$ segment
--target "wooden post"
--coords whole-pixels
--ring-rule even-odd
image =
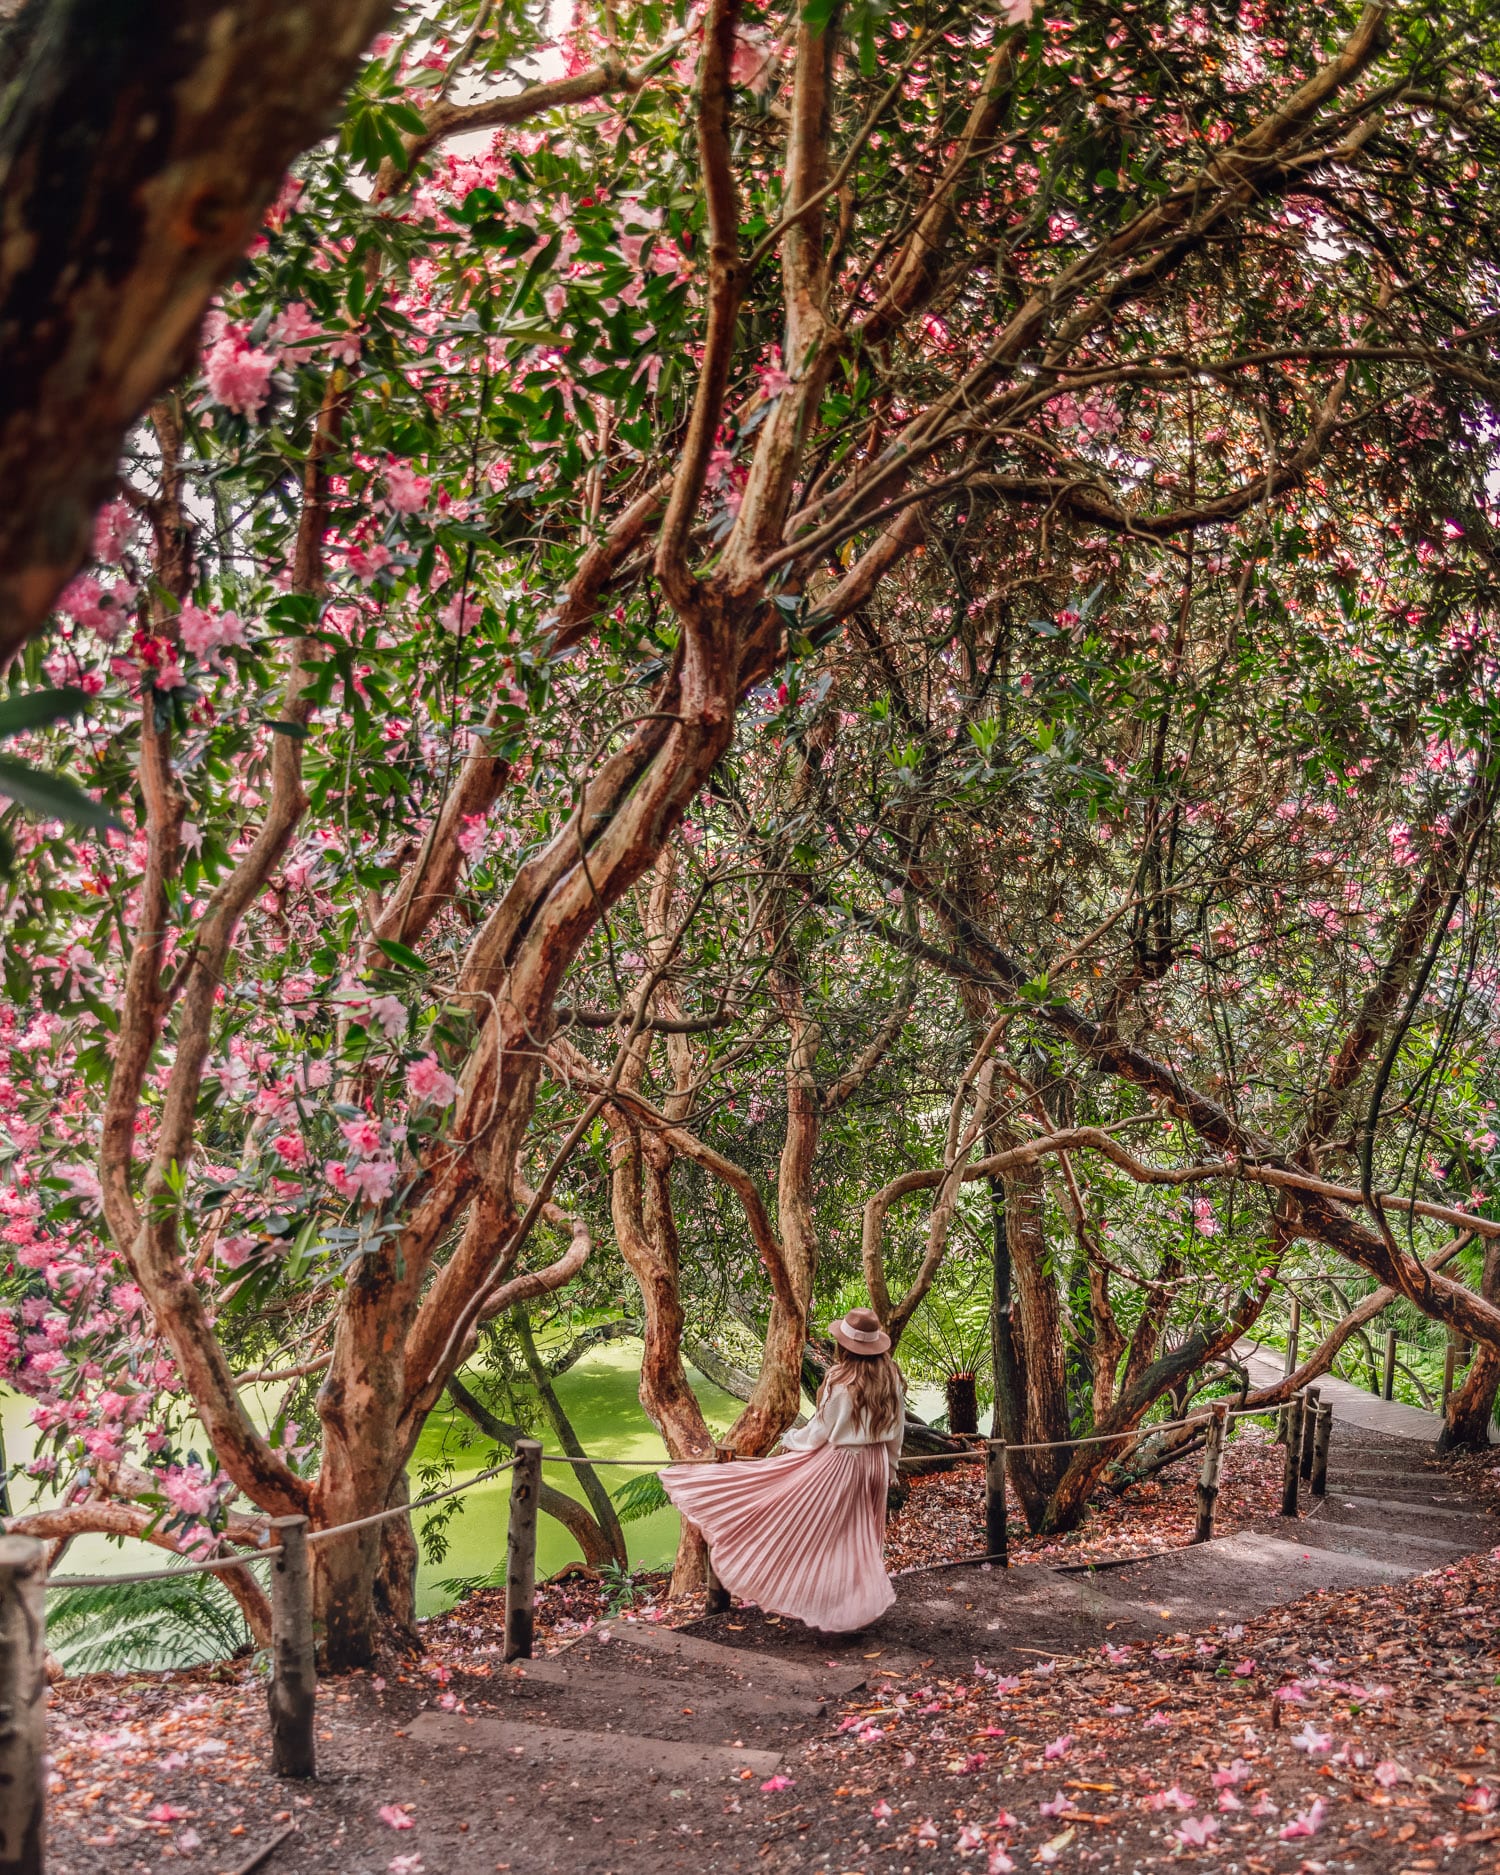
[[[271,1518],[269,1528],[281,1552],[272,1559],[272,1672],[267,1691],[271,1733],[273,1774],[284,1777],[309,1778],[316,1776],[315,1729],[316,1678],[312,1591],[307,1540],[308,1520],[304,1515]]]
[[[504,1661],[532,1657],[534,1633],[536,1541],[542,1445],[535,1439],[516,1440],[510,1503],[507,1558]]]
[[[1304,1406],[1301,1447],[1300,1476],[1305,1481],[1310,1479],[1312,1474],[1316,1419],[1320,1404],[1320,1392],[1316,1387],[1306,1390]]]
[[[1304,1403],[1301,1395],[1296,1395],[1287,1404],[1288,1422],[1281,1515],[1292,1519],[1298,1516],[1298,1496],[1300,1465],[1301,1433]]]
[[[732,1605],[730,1593],[718,1578],[713,1566],[711,1553],[707,1553],[705,1562],[706,1584],[705,1615],[728,1614]],[[714,1450],[715,1463],[731,1462],[735,1456],[734,1449],[716,1444]]]
[[[1300,1336],[1301,1310],[1300,1299],[1293,1297],[1291,1305],[1290,1320],[1285,1358],[1284,1377],[1289,1378],[1296,1370]]]
[[[988,1560],[1008,1569],[1008,1533],[1006,1487],[1007,1471],[1007,1446],[1004,1440],[988,1440],[986,1444],[986,1547]]]
[[[1446,1347],[1443,1375],[1441,1411],[1446,1419],[1453,1388],[1458,1351],[1457,1344],[1450,1331]]]
[[[1397,1338],[1395,1328],[1389,1328],[1386,1333],[1384,1359],[1383,1390],[1382,1397],[1389,1402],[1393,1398],[1396,1362]]]
[[[1202,1544],[1212,1539],[1214,1511],[1219,1488],[1219,1481],[1228,1407],[1220,1403],[1213,1408],[1213,1416],[1207,1429],[1202,1471],[1197,1493],[1197,1521],[1193,1542]]]
[[[1314,1497],[1319,1498],[1326,1496],[1327,1486],[1327,1472],[1333,1415],[1332,1402],[1321,1402],[1317,1410],[1311,1479],[1311,1490]]]
[[[0,1875],[43,1875],[45,1824],[46,1681],[44,1665],[46,1544],[36,1538],[0,1536]]]

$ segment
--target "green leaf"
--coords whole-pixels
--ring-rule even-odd
[[[77,715],[88,703],[85,693],[75,688],[51,688],[10,695],[0,702],[0,738],[6,738],[26,730],[40,727]]]
[[[120,828],[121,824],[107,808],[94,800],[69,778],[37,768],[15,757],[0,756],[0,794],[42,818],[59,819],[69,824],[97,830]]]
[[[307,741],[309,733],[307,725],[286,720],[266,718],[262,719],[267,727],[278,733],[283,734],[299,742]]]
[[[423,973],[429,968],[422,958],[412,949],[399,941],[382,939],[377,941],[382,952],[394,963],[403,968]]]

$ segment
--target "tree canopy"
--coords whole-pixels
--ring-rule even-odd
[[[556,43],[541,12],[455,0],[401,10],[362,64],[336,136],[300,156],[203,326],[196,363],[130,433],[81,570],[10,673],[3,1113],[10,1371],[36,1404],[63,1504],[28,1527],[249,1544],[269,1513],[342,1524],[399,1502],[420,1427],[467,1362],[522,1363],[531,1306],[592,1332],[624,1313],[643,1336],[642,1400],[676,1457],[712,1445],[683,1364],[693,1340],[749,1371],[731,1444],[766,1452],[794,1418],[819,1324],[862,1283],[915,1365],[973,1368],[1010,1436],[1061,1442],[1027,1467],[1025,1505],[1038,1526],[1076,1521],[1108,1458],[1065,1442],[1226,1380],[1240,1336],[1281,1323],[1293,1294],[1336,1323],[1323,1364],[1392,1304],[1482,1346],[1450,1415],[1456,1437],[1487,1421],[1500,1363],[1493,916],[1497,236],[1485,193],[1500,134],[1490,9],[1268,5],[853,5],[580,8]],[[397,1523],[318,1550],[330,1658],[367,1658],[378,1620],[410,1618],[411,1535]]]

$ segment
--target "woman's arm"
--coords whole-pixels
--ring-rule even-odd
[[[830,1388],[806,1424],[801,1429],[792,1429],[782,1435],[781,1446],[788,1451],[809,1451],[834,1441],[849,1419],[850,1403],[846,1391],[840,1387]]]

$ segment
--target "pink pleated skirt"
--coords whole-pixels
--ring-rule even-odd
[[[707,1541],[717,1577],[731,1593],[771,1613],[793,1617],[822,1632],[851,1632],[877,1619],[896,1599],[883,1559],[888,1474],[884,1445],[824,1446],[768,1459],[667,1467],[660,1476],[672,1502]]]

